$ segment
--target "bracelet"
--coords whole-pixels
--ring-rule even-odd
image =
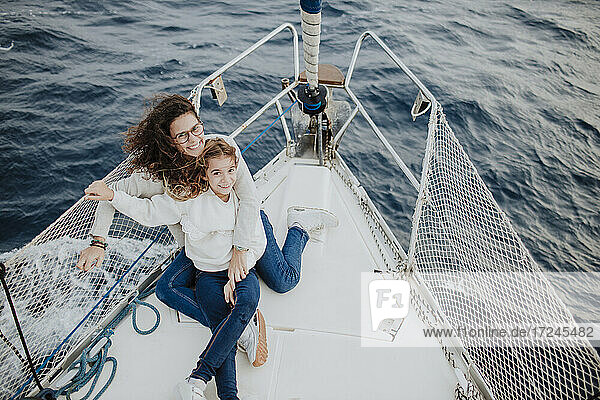
[[[239,251],[244,252],[249,250],[250,249],[246,248],[236,245],[234,245],[234,248]]]
[[[94,247],[98,247],[103,249],[106,250],[107,246],[107,242],[96,239],[92,239],[90,245],[90,246]]]

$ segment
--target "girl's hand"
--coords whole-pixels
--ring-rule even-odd
[[[99,180],[91,183],[84,191],[86,194],[85,198],[91,200],[96,200],[98,201],[105,200],[109,201],[114,199],[114,191],[107,186],[103,181]]]
[[[230,305],[235,305],[235,281],[231,280],[230,279],[224,287],[224,294],[225,300],[226,302],[232,304]]]
[[[87,272],[95,266],[100,267],[103,261],[105,254],[105,250],[99,247],[94,246],[90,246],[82,251],[78,261],[76,267],[82,270]]]
[[[242,281],[247,276],[248,272],[247,262],[246,251],[240,251],[234,247],[232,257],[230,263],[229,262],[228,275],[229,279],[234,281],[236,283]]]

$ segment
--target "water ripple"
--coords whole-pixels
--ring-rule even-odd
[[[533,256],[545,270],[600,271],[600,132],[598,70],[600,63],[600,4],[588,1],[515,2],[457,1],[400,2],[344,0],[324,3],[321,62],[334,63],[346,72],[357,37],[367,29],[377,32],[428,87],[444,107],[453,130]],[[192,87],[278,25],[289,20],[299,28],[297,2],[275,1],[252,5],[234,1],[102,2],[102,3],[48,1],[37,7],[9,1],[0,13],[0,45],[15,44],[10,52],[0,52],[2,75],[0,115],[1,216],[0,253],[25,244],[81,196],[82,187],[109,172],[122,158],[120,133],[140,119],[144,98],[158,92],[176,92],[187,95]],[[412,122],[408,112],[417,91],[372,40],[366,40],[352,82],[353,90],[414,174],[419,177],[427,130],[426,117]],[[340,150],[406,249],[416,193],[362,118],[356,118],[356,125],[344,137]],[[290,38],[286,31],[274,39],[271,44],[223,76],[230,99],[220,109],[206,95],[201,114],[211,132],[228,133],[280,89],[280,78],[292,76]],[[279,125],[246,154],[251,170],[256,171],[284,146]],[[273,110],[238,138],[245,145],[275,118]],[[344,100],[342,91],[335,91],[336,99]]]

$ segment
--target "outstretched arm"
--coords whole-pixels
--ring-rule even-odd
[[[182,213],[175,200],[166,193],[153,196],[149,199],[139,198],[129,195],[122,191],[115,191],[111,203],[117,210],[135,220],[142,225],[153,227],[163,225],[169,225],[181,222]]]
[[[181,212],[176,202],[166,193],[153,196],[149,199],[139,198],[130,195],[122,191],[112,189],[102,181],[94,181],[85,191],[88,199],[102,201],[109,201],[115,209],[135,220],[140,224],[153,227],[168,224],[174,224],[180,222],[181,218]]]
[[[134,172],[131,176],[113,183],[108,186],[112,189],[122,191],[128,194],[136,197],[149,198],[157,194],[161,194],[165,191],[163,185],[159,182],[144,178],[143,174]],[[90,231],[90,235],[106,238],[114,216],[115,208],[108,202],[99,202],[96,212],[94,222]],[[87,196],[90,200],[99,200],[92,197]]]
[[[150,197],[154,195],[163,193],[164,189],[161,183],[144,178],[141,173],[134,173],[126,178],[110,184],[110,187],[115,190],[120,190],[137,197]],[[114,215],[115,209],[109,202],[103,201],[98,203],[95,215],[94,222],[90,231],[90,235],[95,239],[105,243]],[[77,268],[87,271],[95,265],[100,267],[103,261],[105,254],[105,250],[99,247],[89,246],[81,252],[77,264]]]

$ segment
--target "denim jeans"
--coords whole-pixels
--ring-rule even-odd
[[[192,261],[186,255],[183,249],[162,274],[157,283],[155,293],[158,299],[169,307],[174,309],[197,321],[208,328],[209,326],[208,320],[202,309],[198,304],[196,299],[195,290],[196,274],[197,270]]]
[[[263,255],[257,262],[255,266],[258,274],[269,288],[278,293],[286,293],[295,287],[299,283],[301,272],[301,259],[303,251],[309,239],[308,233],[299,227],[291,227],[288,231],[284,245],[282,249],[279,248],[273,233],[273,228],[266,214],[261,209],[260,213],[267,240],[265,251]]]
[[[229,280],[227,270],[216,272],[208,272],[198,271],[196,279],[196,298],[199,305],[205,312],[213,336],[200,356],[196,367],[189,376],[199,378],[207,382],[214,376],[216,380],[217,392],[220,399],[238,399],[237,394],[235,358],[237,347],[237,341],[255,312],[258,304],[260,293],[260,288],[255,270],[251,269],[246,278],[237,283],[235,289],[235,305],[231,306],[225,300],[223,288]]]
[[[255,268],[258,274],[269,288],[279,293],[285,293],[295,287],[299,281],[301,268],[301,256],[309,237],[305,231],[296,227],[289,229],[283,248],[279,248],[273,233],[273,229],[266,215],[261,209],[260,213],[267,240],[265,252],[257,262]],[[182,250],[167,268],[157,282],[156,291],[157,298],[168,306],[199,322],[203,325],[209,327],[209,322],[204,312],[196,302],[195,287],[196,268]]]

